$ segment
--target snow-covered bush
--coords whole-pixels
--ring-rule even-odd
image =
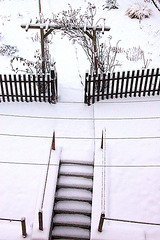
[[[127,9],[126,13],[129,17],[133,19],[134,18],[141,20],[145,18],[149,18],[152,14],[152,10],[147,7],[149,6],[140,3],[136,3],[134,4]]]
[[[62,32],[62,36],[68,36],[70,40],[79,44],[83,49],[86,54],[89,61],[91,65],[91,73],[95,72],[97,73],[99,69],[101,72],[105,72],[110,71],[115,68],[116,64],[116,60],[117,50],[113,53],[111,50],[111,43],[109,40],[109,46],[101,42],[103,31],[98,31],[94,30],[95,26],[99,25],[100,19],[96,20],[96,12],[97,10],[95,4],[88,3],[85,13],[81,13],[81,8],[77,9],[73,9],[69,3],[69,10],[61,12],[57,14],[53,14],[53,19],[49,19],[50,22],[55,24],[59,26],[59,27]],[[104,26],[104,22],[102,22],[102,23],[102,30]],[[90,28],[86,27],[90,26]]]
[[[143,51],[140,47],[136,48],[138,47],[132,47],[134,48],[130,48],[126,50],[126,58],[130,61],[137,61],[141,59],[142,59],[143,55]]]
[[[15,54],[18,50],[16,46],[6,45],[7,44],[2,44],[2,46],[0,46],[0,54],[4,56],[11,56]]]
[[[117,0],[106,0],[106,2],[103,6],[103,10],[106,8],[110,10],[111,9],[118,9],[118,5],[119,6],[117,2]]]

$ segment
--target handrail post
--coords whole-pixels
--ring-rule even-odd
[[[103,141],[104,143],[103,136],[103,131],[102,129],[102,133],[101,144],[101,149],[103,149]]]
[[[26,228],[26,223],[25,218],[21,218],[22,234],[22,235],[25,239],[27,237]]]
[[[43,231],[43,213],[42,209],[41,210],[40,209],[38,213],[39,225],[39,230]]]
[[[102,212],[100,218],[99,222],[98,231],[101,232],[102,232],[103,223],[104,223],[105,214],[103,213]]]
[[[52,150],[55,150],[55,131],[53,132],[52,145]]]

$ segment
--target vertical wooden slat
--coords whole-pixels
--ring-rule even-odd
[[[47,91],[48,89],[47,93],[48,97],[48,102],[51,103],[52,102],[51,98],[50,87],[50,75],[47,75],[47,80],[46,78],[47,84]]]
[[[22,103],[24,101],[23,98],[22,85],[21,79],[21,75],[18,75],[19,84],[20,92],[20,96]]]
[[[139,97],[141,97],[142,89],[144,77],[144,70],[142,70],[140,78],[139,92]]]
[[[112,76],[112,80],[111,83],[112,81],[111,93],[111,97],[113,100],[114,93],[115,79],[115,71]]]
[[[18,92],[17,81],[17,77],[14,73],[13,77],[14,81],[15,91],[16,101],[20,102],[19,101]]]
[[[103,74],[102,83],[102,91],[101,89],[102,93],[102,100],[104,100],[104,96],[106,85],[105,87],[106,83],[106,74]]]
[[[116,92],[116,96],[114,97],[118,98],[119,84],[120,72],[117,72],[117,81]]]
[[[41,98],[41,77],[42,76],[38,75],[38,96],[40,103],[42,101]]]
[[[85,92],[84,99],[84,103],[87,103],[87,97],[88,83],[88,73],[86,73],[85,76]]]
[[[129,81],[130,75],[130,71],[127,71],[126,85],[125,88],[125,98],[127,98],[128,90]]]
[[[152,69],[150,79],[149,86],[148,93],[149,97],[152,90],[152,82],[154,73],[154,69]]]
[[[109,98],[110,91],[109,93],[110,87],[110,73],[108,73],[106,80],[106,89],[107,87],[106,91],[107,89],[106,94],[106,99],[110,99]]]
[[[154,97],[155,93],[157,84],[158,76],[160,76],[159,72],[159,68],[157,68],[155,78],[153,90],[152,94]]]
[[[32,93],[31,82],[31,75],[28,75],[28,84],[29,92],[30,102],[34,101],[33,100],[33,98],[31,97],[33,97]],[[32,80],[33,82],[33,77]]]
[[[98,74],[98,79],[97,92],[97,101],[99,101],[100,91],[100,86],[101,80],[101,76],[102,75]]]
[[[42,81],[43,91],[43,101],[46,102],[46,87],[45,82],[46,84],[45,80],[45,76],[46,77],[44,73],[43,75]]]
[[[6,92],[7,101],[10,102],[9,93],[8,86],[8,82],[6,74],[4,76],[4,80],[5,84]]]
[[[124,93],[123,91],[124,81],[125,76],[125,72],[122,72],[122,76],[121,87],[120,98],[124,97],[123,96],[123,92]]]
[[[1,95],[0,95],[2,98],[3,102],[5,102],[5,96],[3,83],[4,81],[2,77],[2,75],[0,75],[0,81],[1,91]]]
[[[9,77],[10,87],[10,91],[12,100],[14,103],[14,96],[15,96],[13,92],[13,87],[12,82],[13,84],[12,79],[12,77],[9,73]]]
[[[150,70],[148,68],[145,76],[145,81],[143,93],[143,96],[145,96],[147,91],[148,79]]]
[[[141,71],[137,70],[137,72],[135,82],[135,86],[134,93],[134,97],[136,97],[138,84],[139,78],[139,72]]]
[[[34,75],[32,76],[33,90],[34,99],[37,103],[37,93],[36,88],[37,90],[36,83],[38,87],[38,82],[36,76]]]
[[[93,74],[93,82],[92,95],[92,102],[94,105],[95,101],[95,92],[96,88],[95,90],[96,80],[96,74]]]
[[[90,105],[90,100],[91,96],[90,98],[91,92],[90,93],[91,89],[91,75],[89,75],[88,82],[88,105]]]
[[[24,89],[24,97],[26,98],[24,98],[26,102],[28,102],[27,95],[27,88],[26,79],[26,75],[23,75],[23,79]]]
[[[133,86],[134,82],[135,71],[133,70],[132,72],[130,84],[130,89],[129,96],[132,97],[133,90]]]

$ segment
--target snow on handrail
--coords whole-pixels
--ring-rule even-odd
[[[45,195],[47,183],[49,170],[51,157],[52,150],[55,150],[55,130],[53,133],[52,141],[50,149],[49,158],[47,166],[46,175],[45,180],[43,193],[41,205],[41,208],[38,213],[39,225],[39,230],[43,231],[43,207]]]

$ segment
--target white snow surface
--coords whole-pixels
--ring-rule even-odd
[[[159,226],[140,225],[105,221],[102,233],[97,231],[101,209],[101,198],[102,152],[100,148],[100,141],[102,129],[106,128],[107,137],[106,148],[107,165],[113,166],[106,169],[106,190],[105,201],[106,217],[138,221],[160,223],[160,170],[159,166],[160,152],[160,101],[159,96],[155,97],[116,99],[104,101],[88,107],[83,104],[84,86],[83,87],[85,71],[89,68],[89,63],[80,47],[69,42],[67,38],[61,39],[60,33],[56,33],[53,37],[50,47],[51,53],[55,60],[58,76],[59,102],[55,105],[44,103],[0,103],[0,196],[0,218],[6,218],[17,219],[26,218],[28,239],[34,239],[36,225],[35,221],[43,187],[53,131],[56,131],[56,148],[62,147],[61,159],[88,161],[93,160],[95,148],[95,161],[91,240],[160,240]],[[113,46],[120,39],[119,47],[125,50],[135,47],[140,47],[145,53],[146,60],[151,59],[149,68],[159,68],[160,56],[159,50],[160,34],[160,14],[153,4],[146,3],[153,12],[151,17],[140,22],[136,19],[131,19],[125,15],[127,8],[136,1],[119,0],[119,10],[101,10],[105,0],[90,0],[98,6],[98,17],[105,17],[107,26],[111,27],[110,32],[104,34],[105,41],[111,34]],[[38,0],[2,0],[0,4],[0,44],[10,44],[17,47],[19,51],[17,55],[33,60],[35,50],[40,47],[40,43],[32,42],[31,37],[37,31],[32,30],[26,31],[19,26],[38,16]],[[64,0],[60,2],[56,0],[42,0],[42,9],[46,17],[50,17],[52,12],[56,13],[68,8],[67,4],[71,3],[74,8],[85,8],[87,0]],[[22,240],[20,223],[0,221],[0,240]],[[115,70],[134,70],[141,69],[144,64],[142,59],[136,62],[127,60],[124,52],[117,54],[121,66]],[[1,73],[11,73],[10,62],[11,57],[0,55]],[[56,180],[49,184],[51,190],[55,188]],[[49,191],[47,196],[54,196]],[[100,140],[93,141],[94,136]],[[144,4],[143,0],[137,1]],[[86,197],[86,192],[82,191]]]

